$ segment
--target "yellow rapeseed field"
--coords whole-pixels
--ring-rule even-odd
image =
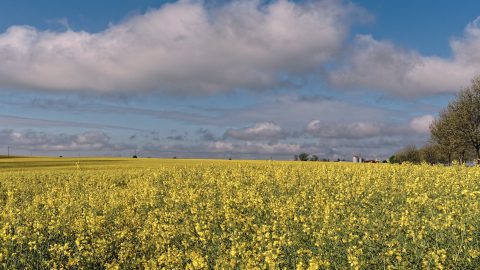
[[[461,166],[444,167],[440,166],[301,162],[128,159],[17,159],[0,162],[0,269],[268,269],[480,269],[480,169]]]

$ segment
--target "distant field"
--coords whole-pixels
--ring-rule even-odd
[[[0,269],[161,269],[439,269],[477,269],[480,264],[480,168],[401,165],[305,162],[107,158],[15,158],[0,160]]]
[[[0,156],[0,169],[20,170],[24,170],[27,168],[37,168],[35,169],[50,168],[75,169],[79,166],[84,169],[103,169],[136,168],[153,168],[165,166],[182,166],[208,164],[232,163],[232,161],[224,160],[192,159],[169,159],[147,158],[140,158],[136,159],[132,158],[112,158],[108,157],[74,158],[66,158],[30,157],[14,157],[8,158]],[[254,161],[239,161],[242,162],[256,162]]]

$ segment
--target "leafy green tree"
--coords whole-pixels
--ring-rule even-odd
[[[447,108],[440,113],[439,118],[434,120],[430,127],[431,141],[435,143],[447,157],[448,164],[451,164],[453,154],[457,151],[457,147],[462,146],[462,148],[465,144],[460,142],[458,134],[456,134],[453,126],[452,115]]]
[[[302,153],[298,156],[300,161],[308,161],[309,159],[309,154],[307,153]]]
[[[461,90],[454,101],[450,102],[447,108],[440,113],[439,118],[434,121],[430,128],[432,141],[438,144],[446,152],[450,163],[453,154],[456,154],[460,162],[464,161],[466,156],[471,149],[474,152],[477,162],[480,162],[480,76],[476,76],[472,81],[470,86]]]
[[[430,143],[426,145],[419,149],[420,154],[420,158],[422,162],[426,162],[430,164],[447,163],[448,159],[445,154],[442,150],[440,146],[437,144],[432,144]]]
[[[420,152],[416,147],[415,145],[411,145],[404,148],[395,154],[395,160],[400,163],[407,162],[415,163],[417,164],[421,162],[421,159]]]
[[[319,161],[319,157],[317,155],[313,155],[310,157],[310,161]]]

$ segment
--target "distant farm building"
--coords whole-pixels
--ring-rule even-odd
[[[352,161],[354,163],[380,163],[381,161],[377,159],[373,160],[367,160],[362,157],[363,156],[358,155],[354,155]]]
[[[353,161],[355,163],[362,163],[364,161],[363,157],[362,157],[359,155],[354,155],[353,158],[352,162]]]

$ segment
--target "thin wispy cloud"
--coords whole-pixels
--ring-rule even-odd
[[[67,121],[63,121],[43,119],[22,117],[15,116],[9,115],[0,115],[0,125],[5,126],[17,126],[40,127],[44,128],[53,127],[61,127],[80,128],[103,129],[109,129],[128,130],[135,131],[146,132],[147,130],[140,129],[128,127],[120,126],[105,124],[89,123],[85,122]]]

